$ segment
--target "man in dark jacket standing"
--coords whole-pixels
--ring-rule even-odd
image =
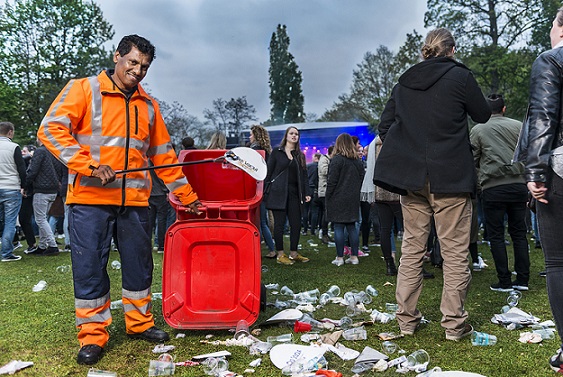
[[[441,322],[447,340],[460,340],[473,332],[472,326],[466,321],[468,314],[464,305],[471,276],[469,268],[468,253],[471,218],[471,196],[476,192],[476,176],[469,136],[467,116],[471,116],[476,122],[486,122],[491,114],[488,104],[469,69],[454,60],[455,40],[448,30],[441,28],[429,32],[422,50],[423,61],[410,68],[400,78],[382,114],[379,130],[383,144],[375,167],[374,182],[377,186],[402,194],[401,203],[404,220],[404,233],[401,262],[398,272],[396,295],[398,306],[397,318],[402,335],[413,335],[423,317],[416,305],[422,289],[423,273],[422,265],[432,217],[434,217],[443,258],[444,287],[440,308],[443,315]]]
[[[58,254],[59,250],[54,236],[48,221],[48,213],[57,196],[61,189],[61,184],[63,172],[63,166],[39,141],[40,145],[36,150],[28,168],[26,180],[33,184],[34,195],[33,198],[33,208],[36,222],[39,229],[39,236],[38,249],[28,254],[45,256]]]

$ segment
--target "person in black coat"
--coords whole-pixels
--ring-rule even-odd
[[[327,221],[334,223],[334,237],[336,246],[337,258],[331,263],[341,267],[345,263],[358,264],[359,236],[355,223],[359,221],[360,201],[360,192],[365,172],[365,168],[359,157],[357,148],[349,134],[343,133],[337,137],[334,147],[334,156],[329,164],[326,195],[326,211]],[[351,250],[351,257],[345,261],[343,260],[345,241],[345,228],[348,234]]]
[[[310,260],[297,252],[300,235],[302,206],[304,202],[310,201],[311,197],[308,191],[307,174],[304,154],[300,151],[299,134],[298,128],[288,127],[280,146],[273,150],[268,160],[268,170],[265,182],[265,205],[267,209],[272,210],[274,221],[274,238],[277,256],[277,262],[281,264],[290,265],[296,261],[307,262]],[[289,222],[290,230],[290,253],[289,257],[284,253],[283,234],[286,218]]]
[[[399,308],[396,317],[403,335],[413,335],[422,317],[417,305],[422,287],[422,267],[432,216],[434,216],[443,259],[444,285],[441,306],[443,316],[441,323],[447,340],[459,340],[473,333],[473,327],[466,321],[468,315],[464,305],[471,276],[468,260],[468,251],[472,210],[471,197],[476,193],[476,177],[468,127],[468,115],[477,123],[485,123],[491,117],[491,110],[470,70],[462,64],[454,60],[455,41],[448,29],[440,28],[428,32],[422,51],[423,61],[410,68],[400,77],[384,110],[378,127],[383,144],[375,166],[374,184],[390,191],[402,194],[401,203],[405,229],[396,290],[396,297]]]

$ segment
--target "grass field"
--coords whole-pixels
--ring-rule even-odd
[[[90,367],[77,365],[75,361],[78,345],[74,323],[74,304],[71,272],[58,272],[56,267],[70,264],[70,254],[66,253],[51,257],[33,257],[24,255],[20,248],[21,262],[0,263],[0,366],[14,359],[34,362],[34,366],[18,372],[18,376],[86,376]],[[478,330],[496,335],[499,341],[495,346],[474,347],[468,339],[458,342],[446,341],[440,322],[441,315],[439,309],[442,285],[442,271],[427,264],[427,269],[435,273],[436,279],[426,280],[418,308],[431,323],[411,337],[402,338],[395,341],[408,354],[423,347],[430,355],[430,367],[438,366],[445,370],[463,370],[491,377],[504,376],[554,376],[546,361],[560,346],[556,339],[537,344],[523,344],[518,341],[520,330],[509,331],[489,321],[506,303],[507,294],[490,291],[489,284],[497,281],[493,262],[487,245],[480,245],[480,251],[490,267],[474,274],[466,306],[471,324]],[[373,246],[369,257],[360,258],[360,265],[337,267],[329,263],[335,257],[335,249],[323,246],[315,237],[301,236],[302,253],[312,259],[309,263],[286,266],[278,265],[275,260],[263,259],[263,265],[269,269],[262,274],[262,282],[286,285],[296,292],[318,288],[322,293],[333,284],[339,285],[343,293],[352,289],[363,290],[369,283],[379,289],[379,296],[366,307],[384,310],[386,302],[394,302],[395,278],[386,276],[380,249]],[[113,322],[109,329],[111,337],[104,356],[95,368],[116,372],[120,376],[146,376],[150,360],[158,357],[151,352],[155,345],[140,341],[129,340],[125,334],[122,311],[113,311]],[[233,336],[228,330],[183,331],[170,328],[163,320],[160,301],[155,300],[153,308],[157,325],[172,334],[170,343],[177,348],[172,352],[176,361],[189,360],[194,355],[226,349],[232,353],[229,363],[230,370],[241,374],[256,357],[249,354],[247,348],[218,346],[199,343],[210,333],[218,340],[225,340]],[[545,279],[537,275],[544,268],[542,250],[535,250],[531,242],[531,270],[530,291],[524,293],[518,307],[544,320],[552,319],[545,288]],[[341,341],[345,346],[361,351],[366,345],[381,351],[381,342],[376,335],[381,332],[398,331],[396,320],[386,324],[378,324],[368,327],[368,341]],[[330,368],[342,372],[344,376],[352,376],[353,361],[345,362],[330,352],[325,354]],[[344,315],[346,309],[334,304],[329,304],[313,313],[316,318],[327,317],[337,319]],[[252,376],[274,376],[282,374],[269,360],[268,355],[263,355],[263,362]],[[121,295],[120,271],[109,268],[109,273],[112,281],[111,298],[116,301]],[[162,254],[154,254],[155,266],[153,292],[161,292]],[[175,376],[205,376],[201,366],[178,366]],[[262,327],[261,339],[265,340],[267,336],[292,332],[290,327]],[[279,311],[269,305],[252,327],[260,327],[261,322]],[[32,292],[32,287],[40,280],[48,281],[48,288],[41,292]],[[381,373],[370,372],[362,375],[396,376],[394,369]],[[119,258],[118,252],[112,252],[110,262]],[[185,338],[174,338],[178,332],[186,333]],[[269,293],[268,302],[275,301],[276,297]],[[319,243],[313,247],[309,242]]]

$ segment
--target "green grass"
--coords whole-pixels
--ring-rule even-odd
[[[75,361],[78,345],[74,323],[74,305],[71,273],[60,273],[56,271],[57,266],[70,264],[70,255],[65,253],[52,257],[30,257],[20,253],[24,258],[20,262],[0,263],[0,366],[14,359],[34,362],[34,366],[18,372],[18,376],[86,376],[89,367],[77,365]],[[412,336],[395,341],[407,354],[423,347],[430,355],[430,367],[438,366],[445,370],[463,370],[489,376],[543,376],[554,375],[547,365],[547,359],[560,347],[556,339],[537,344],[523,344],[518,341],[520,331],[509,331],[490,322],[491,317],[506,303],[507,294],[490,291],[489,284],[496,281],[493,261],[487,246],[480,246],[480,251],[490,266],[483,271],[474,273],[466,305],[470,321],[476,329],[498,336],[498,345],[487,347],[474,347],[468,339],[458,342],[446,341],[440,322],[441,315],[439,309],[442,286],[442,271],[427,265],[427,269],[435,273],[436,279],[425,281],[418,308],[431,323]],[[357,266],[346,265],[338,268],[329,262],[335,257],[335,249],[324,247],[315,237],[301,236],[302,253],[312,259],[309,263],[284,266],[276,264],[275,260],[264,259],[263,263],[269,270],[261,275],[264,283],[277,283],[288,286],[295,292],[317,288],[322,292],[333,284],[339,285],[343,293],[352,289],[363,290],[369,284],[375,285],[380,294],[368,307],[384,310],[386,302],[394,302],[395,278],[386,276],[380,248],[372,248],[371,256],[362,258]],[[151,352],[155,345],[140,341],[130,340],[126,337],[122,312],[113,310],[113,322],[109,329],[111,337],[104,356],[95,368],[117,372],[118,376],[146,376],[150,360],[158,357]],[[208,334],[214,335],[214,339],[225,340],[233,336],[226,330],[189,331],[173,329],[166,325],[161,314],[161,302],[155,300],[153,310],[158,326],[170,332],[176,361],[188,360],[194,355],[226,349],[231,352],[230,370],[241,374],[256,357],[250,355],[245,348],[217,346],[199,343]],[[545,288],[545,279],[537,275],[544,268],[542,251],[531,249],[530,291],[523,294],[519,307],[543,320],[552,319]],[[368,327],[368,341],[341,341],[345,346],[361,351],[366,345],[381,350],[381,342],[376,335],[381,332],[398,331],[397,321],[386,324],[377,324]],[[261,338],[293,331],[288,327],[259,327],[261,322],[279,311],[270,305],[253,326],[262,328]],[[353,361],[344,362],[329,351],[326,355],[330,368],[342,372],[344,376],[352,376]],[[328,317],[338,319],[344,315],[345,309],[332,303],[314,313],[316,318]],[[263,355],[263,362],[252,376],[281,376],[280,371],[272,365],[267,355]],[[161,292],[162,254],[154,254],[155,264],[153,292]],[[109,269],[112,285],[111,296],[113,301],[120,298],[120,271]],[[176,367],[176,376],[204,376],[202,367]],[[31,288],[40,280],[47,280],[48,286],[45,291],[34,293]],[[364,376],[397,376],[394,369],[381,373],[365,373]],[[175,335],[180,332],[186,333],[186,338],[175,339]],[[314,248],[306,242],[310,239],[320,244]],[[110,260],[118,259],[118,253],[112,252]],[[268,301],[276,301],[269,292]]]

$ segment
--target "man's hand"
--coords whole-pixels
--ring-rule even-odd
[[[544,182],[527,182],[527,187],[531,194],[536,200],[545,204],[549,202],[545,199],[545,195],[547,191],[547,189]]]
[[[198,207],[202,206],[202,203],[198,200],[197,200],[192,203],[188,205],[187,205],[189,214],[190,213],[197,214],[197,215],[201,214],[201,211],[199,211]]]
[[[310,202],[311,200],[311,196],[305,196],[305,202]]]
[[[100,166],[92,171],[92,175],[91,176],[98,178],[101,180],[103,185],[105,185],[114,181],[116,177],[116,175],[114,171],[110,166],[106,165],[100,165]]]

